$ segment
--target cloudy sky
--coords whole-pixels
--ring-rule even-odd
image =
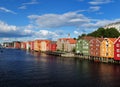
[[[77,36],[82,34],[83,33],[89,33],[99,28],[100,27],[110,23],[116,22],[120,21],[120,9],[119,11],[120,5],[120,0],[0,0],[0,42],[9,41],[19,40],[22,41],[40,39],[47,39],[56,40],[59,38],[67,37],[68,33],[70,33],[71,37],[77,37]]]

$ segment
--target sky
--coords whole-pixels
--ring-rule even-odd
[[[96,30],[100,27],[102,27],[108,24],[120,21],[120,9],[119,11],[120,5],[120,0],[0,0],[0,42],[16,41],[26,41],[30,40],[43,39],[56,40],[59,38],[67,38],[69,33],[71,38],[76,38],[80,35],[84,33],[87,34],[92,32]]]

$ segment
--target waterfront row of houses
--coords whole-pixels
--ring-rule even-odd
[[[112,60],[110,61],[116,60],[120,60],[120,37],[116,38],[99,38],[89,37],[85,37],[77,41],[76,46],[76,53],[77,53],[81,55],[87,56],[94,57],[102,58]]]
[[[120,60],[120,37],[116,38],[99,38],[84,36],[86,37],[81,38],[78,40],[76,40],[72,38],[61,38],[56,41],[44,40],[37,40],[24,42],[20,42],[16,41],[12,43],[8,44],[4,43],[4,46],[7,47],[11,47],[19,49],[22,49],[31,50],[44,52],[47,51],[56,51],[69,52],[73,52],[74,50],[75,54],[80,55],[94,57],[104,58],[112,60]]]
[[[8,42],[3,43],[3,46],[7,48],[13,48],[20,49],[31,50],[44,52],[47,51],[60,51],[71,52],[75,46],[76,42],[77,41],[72,38],[60,38],[62,39],[58,39],[58,41],[43,40],[36,40],[32,41],[22,42],[17,41],[11,42],[8,43]]]

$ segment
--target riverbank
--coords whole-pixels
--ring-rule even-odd
[[[70,53],[67,52],[66,53],[64,52],[60,52],[54,51],[56,52],[44,52],[48,55],[59,56],[67,58],[76,58],[88,60],[96,62],[110,63],[120,64],[120,61],[113,60],[115,59],[113,58],[99,57],[85,55],[80,55],[73,53],[68,52]]]

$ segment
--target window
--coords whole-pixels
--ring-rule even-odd
[[[120,52],[120,49],[117,49],[117,52]]]
[[[96,44],[96,46],[99,46],[99,44]]]
[[[117,54],[117,57],[120,57],[120,54]]]
[[[119,44],[116,44],[116,47],[119,47]]]

